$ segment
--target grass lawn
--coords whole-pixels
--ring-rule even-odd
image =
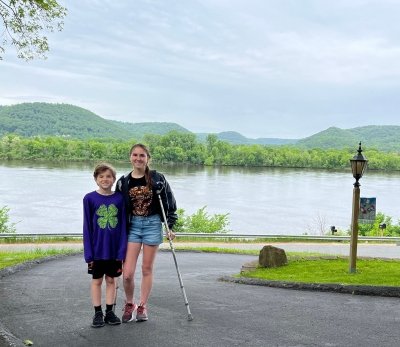
[[[321,243],[326,243],[349,244],[349,240],[343,239],[339,240],[335,239],[330,239],[328,235],[325,239],[312,239],[314,238],[302,239],[288,236],[286,237],[246,238],[218,237],[220,238],[210,237],[183,236],[178,233],[174,243],[178,244],[181,242],[185,243],[190,242],[198,242],[202,243],[206,242],[227,243],[257,243],[261,244],[270,243],[294,242]],[[18,237],[0,238],[0,244],[5,243],[5,244],[22,243],[24,242],[29,243],[42,243],[65,242],[73,242],[82,243],[82,235],[77,234],[75,237],[67,236],[47,236],[43,235],[35,237],[28,236],[24,237],[19,235]],[[373,241],[373,243],[379,244],[396,243],[389,237],[386,239],[378,241]],[[366,241],[361,238],[357,242],[370,244],[372,241]]]
[[[357,259],[357,273],[349,274],[349,262],[347,258],[329,259],[311,259],[304,258],[300,259],[288,260],[288,265],[277,268],[259,268],[240,275],[246,277],[282,281],[312,283],[334,283],[348,285],[396,286],[400,286],[400,260],[362,259]]]
[[[277,268],[261,268],[241,274],[242,277],[256,278],[270,280],[293,282],[316,283],[329,283],[361,285],[386,286],[400,286],[400,260],[380,259],[357,259],[357,273],[349,274],[349,262],[348,258],[342,257],[333,257],[333,259],[323,259],[327,256],[321,253],[301,252],[287,252],[288,265]],[[231,248],[209,247],[193,247],[187,246],[181,247],[177,243],[175,246],[176,250],[198,250],[204,252],[209,252],[239,254],[244,254],[258,256],[260,250],[243,250]]]
[[[189,246],[191,245],[180,246],[177,242],[173,247],[178,251],[200,251],[206,253],[215,253],[230,254],[234,254],[253,255],[258,257],[260,251],[255,249],[243,249],[223,247],[219,247],[215,246],[216,247],[206,246]],[[286,252],[287,258],[290,259],[294,259],[315,256],[324,256],[324,254],[313,252]],[[169,250],[169,248],[166,249]]]
[[[39,249],[25,251],[0,251],[0,269],[1,269],[29,261],[30,261],[50,256],[64,254],[71,254],[76,253],[76,250],[70,249],[64,248],[66,249]]]
[[[241,276],[245,277],[292,282],[317,283],[329,283],[363,285],[388,286],[400,286],[400,260],[365,259],[359,258],[357,261],[357,271],[354,275],[349,273],[349,262],[347,258],[339,257],[331,259],[325,259],[323,254],[304,252],[287,252],[288,261],[288,265],[277,268],[261,268],[247,272]],[[34,250],[18,251],[0,251],[0,269],[28,261],[59,254],[69,254],[76,253],[76,250],[67,248],[59,249],[42,249],[38,248]],[[174,249],[179,250],[239,254],[244,254],[258,256],[260,250],[244,250],[233,248],[209,247],[200,247],[180,246],[177,242]]]

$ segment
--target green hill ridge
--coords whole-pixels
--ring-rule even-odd
[[[355,147],[361,140],[364,149],[370,149],[372,148],[387,152],[394,151],[400,151],[400,126],[388,125],[370,125],[349,129],[343,129],[332,127],[306,138],[299,140],[296,144],[297,147],[311,149],[311,148],[334,149],[338,149]]]
[[[120,127],[122,127],[127,130],[138,138],[142,138],[144,135],[149,134],[163,135],[171,131],[176,131],[184,133],[191,133],[189,130],[175,123],[169,122],[145,122],[133,123],[125,122],[110,120],[111,123],[115,124]]]
[[[168,122],[151,122],[131,123],[105,119],[86,109],[77,106],[66,104],[57,104],[37,102],[33,103],[24,103],[8,106],[0,106],[0,136],[11,133],[26,137],[37,136],[57,136],[84,139],[96,138],[103,139],[128,140],[141,140],[145,134],[163,135],[171,131],[186,133],[193,133],[176,123]],[[329,149],[356,148],[359,142],[363,142],[363,148],[368,149],[373,148],[384,151],[400,151],[400,126],[386,125],[371,125],[350,129],[341,129],[334,126],[306,138],[300,139],[261,138],[254,139],[248,138],[235,131],[226,131],[214,134],[221,140],[234,144],[288,145],[308,149],[314,148]],[[208,133],[196,133],[198,141],[205,141]]]
[[[9,106],[0,106],[0,136],[9,133],[14,133],[25,137],[36,136],[58,136],[82,139],[97,138],[108,138],[124,140],[133,139],[141,139],[146,131],[156,134],[164,134],[172,130],[186,132],[190,131],[174,123],[127,123],[105,119],[83,108],[77,106],[66,104],[59,104],[41,103],[37,103],[25,103]]]
[[[66,104],[56,104],[36,102],[34,103],[24,103],[8,106],[0,106],[0,136],[10,133],[14,133],[25,137],[38,136],[61,136],[81,139],[96,138],[108,138],[126,140],[132,139],[141,140],[145,134],[163,135],[171,131],[175,131],[185,133],[192,133],[192,132],[178,124],[171,122],[146,122],[132,123],[105,119],[88,110],[77,106]],[[298,140],[292,139],[270,139],[266,138],[252,139],[247,138],[237,132],[229,131],[216,134],[218,139],[234,144],[269,144],[276,145],[290,143],[294,143]],[[205,133],[196,134],[198,141],[205,141],[208,134]]]

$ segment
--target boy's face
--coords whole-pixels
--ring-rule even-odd
[[[98,175],[95,179],[96,184],[102,189],[105,190],[111,190],[112,187],[115,181],[115,179],[111,171],[107,169],[99,174]]]

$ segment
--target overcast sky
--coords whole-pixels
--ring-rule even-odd
[[[13,48],[7,48],[7,53],[0,63],[0,104],[5,105],[35,101],[74,104],[88,109],[104,118],[132,122],[175,122],[194,132],[206,132],[237,131],[248,137],[304,138],[332,126],[345,129],[368,125],[400,125],[400,0],[175,0],[76,0],[72,1],[59,1],[69,9],[63,32],[49,35],[50,50],[47,60],[24,61],[17,59]]]

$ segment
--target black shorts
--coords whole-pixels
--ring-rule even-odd
[[[92,267],[91,268],[89,263],[88,266],[88,274],[92,274],[93,279],[97,279],[101,278],[105,275],[112,278],[117,277],[119,277],[122,273],[122,261],[114,260],[95,260]]]

